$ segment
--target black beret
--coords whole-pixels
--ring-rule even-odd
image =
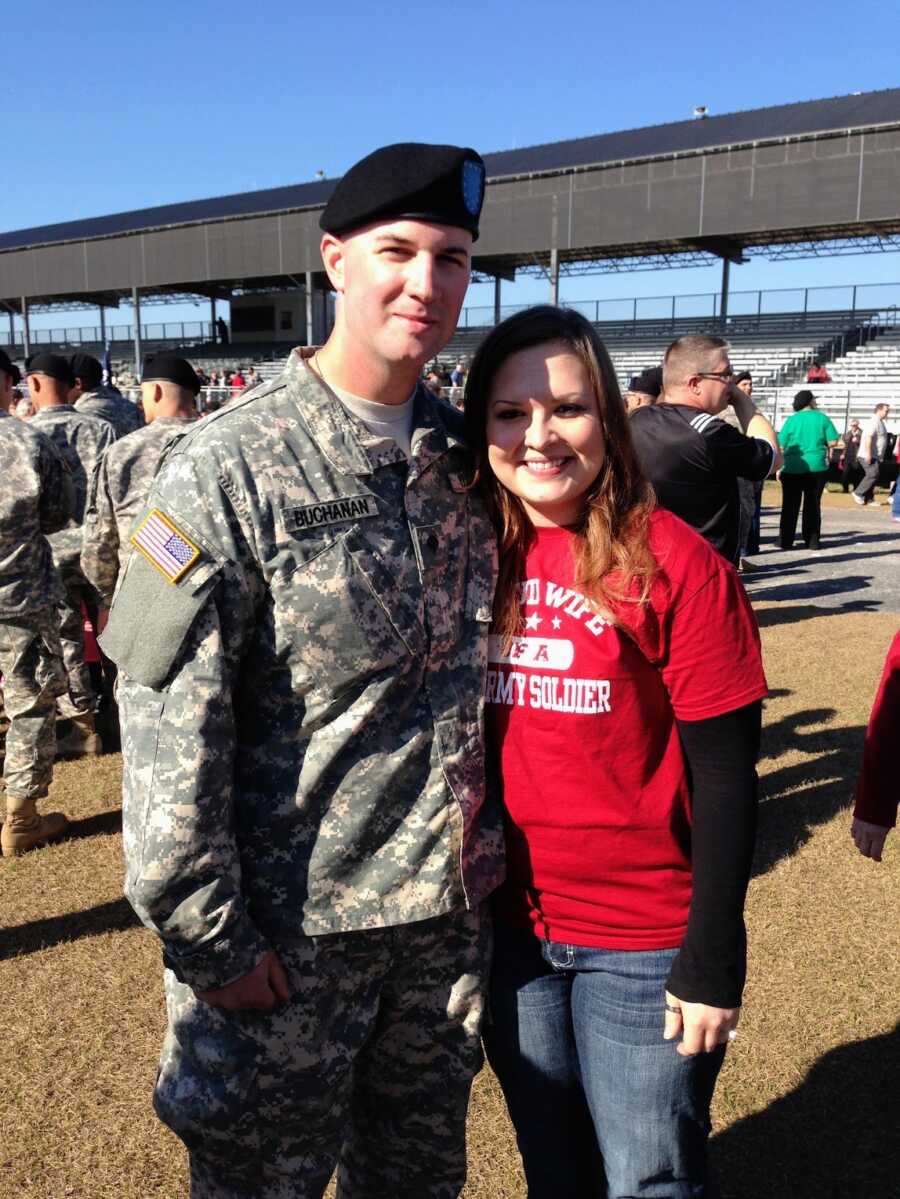
[[[39,373],[55,379],[72,386],[74,382],[69,362],[64,356],[49,353],[38,353],[26,360],[25,369],[26,376]]]
[[[13,387],[21,381],[21,374],[18,367],[12,362],[6,352],[0,349],[0,369],[10,376]]]
[[[103,371],[100,362],[94,357],[88,354],[80,352],[70,356],[69,361],[73,377],[82,379],[83,383],[89,388],[94,388],[101,383]]]
[[[629,385],[629,391],[650,395],[655,398],[659,396],[662,390],[662,366],[645,369],[642,373],[632,378]]]
[[[380,148],[357,163],[340,179],[319,220],[320,227],[330,233],[341,235],[375,222],[398,219],[410,219],[467,229],[477,240],[479,217],[484,197],[485,167],[482,158],[472,148],[418,143],[399,143]]]
[[[146,358],[141,377],[143,382],[167,381],[198,394],[202,385],[190,363],[179,356],[168,354],[162,354]]]

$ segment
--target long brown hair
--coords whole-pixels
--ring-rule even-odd
[[[474,455],[474,484],[482,493],[497,531],[500,559],[499,581],[494,604],[494,623],[505,645],[521,631],[520,586],[524,579],[525,560],[533,529],[520,500],[498,482],[488,462],[487,431],[488,406],[496,374],[507,359],[519,352],[545,343],[562,342],[584,363],[597,402],[606,453],[603,465],[586,494],[574,541],[576,585],[602,614],[615,619],[615,608],[624,603],[645,603],[656,568],[648,542],[648,521],[655,504],[654,492],[643,476],[631,440],[627,416],[612,362],[594,327],[576,311],[550,306],[534,306],[507,319],[490,332],[476,352],[465,386],[466,437]]]

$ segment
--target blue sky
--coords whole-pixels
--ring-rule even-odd
[[[6,230],[155,204],[309,180],[320,170],[333,177],[380,143],[405,139],[470,144],[483,152],[687,118],[697,103],[717,113],[899,85],[900,7],[880,6],[876,20],[857,20],[844,1],[679,6],[657,0],[627,6],[584,0],[417,4],[402,0],[386,5],[345,0],[339,5],[253,0],[192,0],[191,4],[43,0],[39,32],[27,5],[7,5],[4,14],[5,63],[0,81],[6,162],[15,164],[0,205],[0,229]],[[732,270],[732,289],[900,279],[900,254],[779,264],[757,261]],[[720,276],[717,268],[601,276],[563,281],[563,299],[716,290]],[[546,283],[526,281],[504,290],[508,303],[546,298]],[[491,303],[491,289],[474,287],[468,302]]]

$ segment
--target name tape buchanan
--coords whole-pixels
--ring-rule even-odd
[[[284,512],[283,518],[285,530],[290,531],[313,528],[378,515],[378,508],[375,498],[371,496],[347,497],[291,509]]]

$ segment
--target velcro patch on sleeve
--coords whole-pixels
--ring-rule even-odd
[[[171,583],[175,584],[193,568],[201,557],[201,550],[170,518],[158,509],[152,509],[130,537],[131,544]]]

